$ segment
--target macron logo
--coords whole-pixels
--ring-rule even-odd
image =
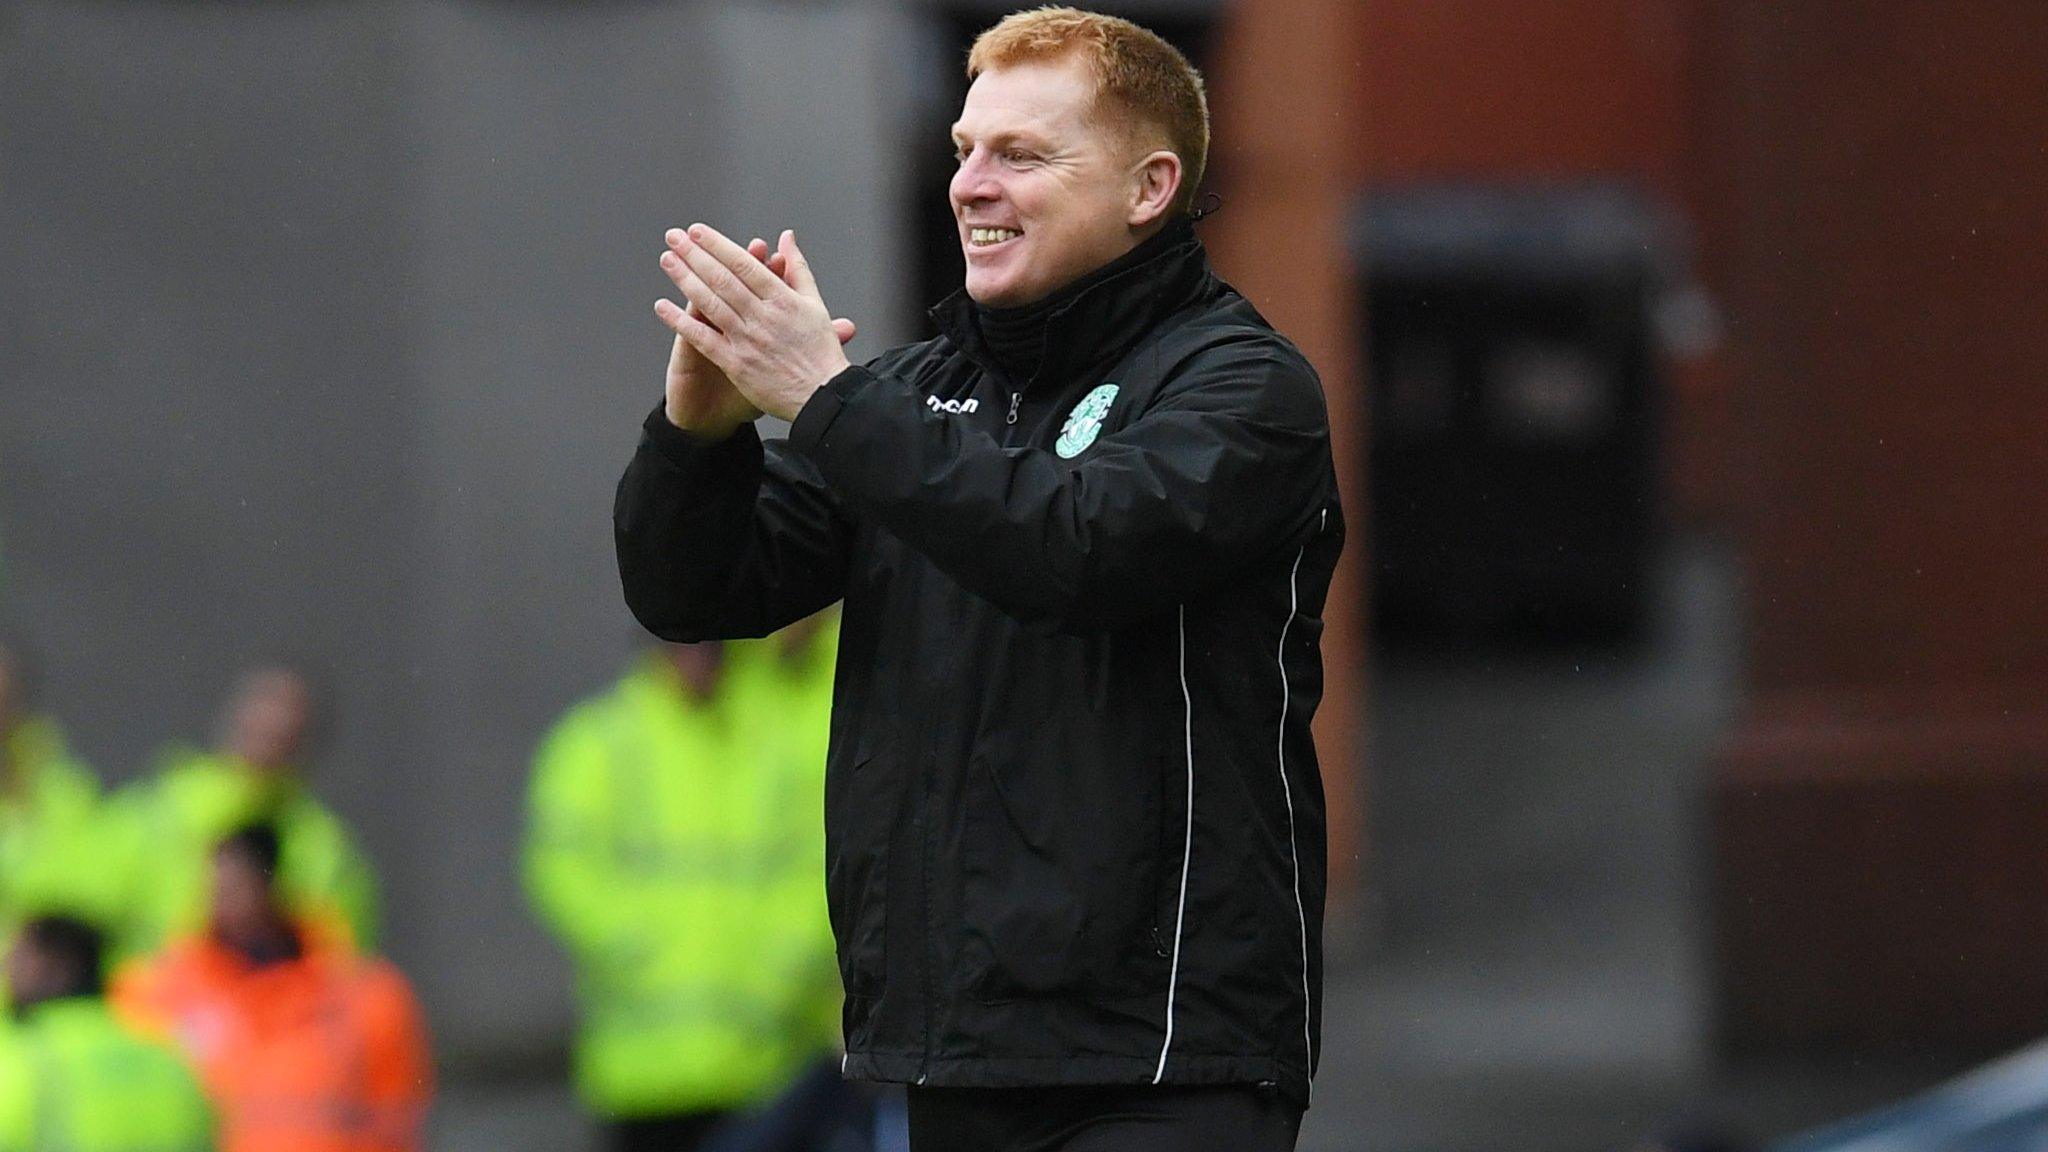
[[[979,400],[972,398],[965,400],[941,400],[935,396],[927,396],[925,402],[933,411],[954,414],[970,414],[978,410]]]

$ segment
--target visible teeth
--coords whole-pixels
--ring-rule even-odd
[[[970,230],[971,243],[980,244],[987,244],[998,243],[1021,235],[1020,231],[1004,228],[974,228]]]

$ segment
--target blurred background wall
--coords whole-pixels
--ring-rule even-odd
[[[1668,556],[1691,540],[1731,543],[1733,568],[1702,572],[1737,594],[1740,655],[1729,711],[1688,740],[1681,807],[1699,900],[1678,896],[1698,934],[1702,1050],[1744,1060],[1980,1053],[2040,1035],[2048,1018],[2032,969],[2048,928],[2038,893],[2048,741],[2042,705],[2048,542],[2040,496],[2048,377],[2043,133],[2048,14],[2039,4],[1703,3],[1692,0],[1578,0],[1563,4],[1358,4],[1352,187],[1363,193],[1358,237],[1371,337],[1375,591],[1382,640],[1418,622],[1424,651],[1500,636],[1506,617],[1553,639],[1591,635],[1567,616],[1575,586],[1601,588],[1591,623],[1642,623],[1637,674],[1676,649],[1655,605],[1683,592],[1652,566],[1615,566],[1649,582],[1649,599],[1627,604],[1627,582],[1516,551],[1532,542],[1588,556],[1630,522],[1598,488],[1562,489],[1559,478],[1604,469],[1655,511],[1636,544]],[[1626,248],[1639,248],[1650,269],[1647,372],[1547,372],[1553,401],[1598,378],[1646,397],[1623,413],[1650,468],[1621,468],[1590,435],[1540,460],[1491,420],[1526,373],[1511,356],[1439,367],[1425,338],[1448,327],[1458,347],[1559,336],[1555,302],[1570,269],[1609,279]],[[1631,304],[1625,291],[1573,336],[1597,366]],[[1451,433],[1410,455],[1409,429],[1439,414]],[[1710,661],[1687,673],[1699,700],[1721,697]],[[1384,749],[1372,775],[1400,772],[1399,749]],[[1547,755],[1525,747],[1511,753],[1525,767]],[[1437,378],[1456,400],[1428,401]],[[1649,805],[1625,821],[1648,828]]]
[[[277,655],[307,658],[332,686],[331,739],[318,757],[316,785],[357,826],[385,877],[391,950],[419,982],[445,1051],[492,1060],[556,1044],[567,1022],[567,974],[526,913],[513,870],[528,759],[538,734],[573,698],[601,686],[637,643],[610,560],[609,493],[659,390],[668,342],[651,315],[662,229],[700,217],[740,231],[795,227],[838,310],[859,318],[869,354],[901,338],[909,323],[896,166],[901,16],[858,4],[23,4],[0,8],[0,200],[10,241],[0,359],[6,418],[0,422],[0,572],[6,608],[48,656],[47,700],[71,720],[79,748],[112,779],[130,778],[164,739],[203,740],[240,660]]]
[[[1717,244],[1736,334],[1738,517],[1749,590],[1749,708],[1716,766],[1714,825],[1723,1038],[1733,1049],[1991,1048],[2048,1032],[2048,995],[2035,974],[2048,937],[2041,842],[2048,823],[2048,444],[2048,118],[2048,8],[2009,1],[1938,11],[1909,6],[1735,4],[1710,12],[1709,35]]]

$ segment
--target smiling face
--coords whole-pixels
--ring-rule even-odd
[[[1096,104],[1096,82],[1082,59],[1072,54],[986,70],[974,80],[952,134],[960,166],[950,185],[950,197],[966,261],[966,291],[976,302],[993,308],[1028,305],[1125,253],[1157,228],[1172,197],[1156,187],[1161,178],[1178,187],[1179,163],[1172,153],[1140,149],[1132,133],[1107,124]]]

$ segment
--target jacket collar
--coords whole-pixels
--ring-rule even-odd
[[[211,979],[229,979],[262,975],[279,979],[346,963],[358,953],[346,926],[330,916],[317,914],[296,916],[291,922],[299,938],[300,949],[297,955],[263,965],[254,964],[241,953],[202,929],[166,950],[165,954],[179,953]]]
[[[1047,321],[1044,356],[1033,380],[1012,382],[1028,391],[1035,381],[1066,379],[1089,367],[1116,360],[1163,319],[1187,303],[1209,278],[1210,270],[1204,246],[1194,232],[1192,220],[1183,215],[1141,246],[1155,249],[1149,255],[1091,285],[1053,311]],[[975,318],[975,304],[962,287],[928,312],[940,332],[982,369],[1001,379],[1006,376],[982,336]]]

